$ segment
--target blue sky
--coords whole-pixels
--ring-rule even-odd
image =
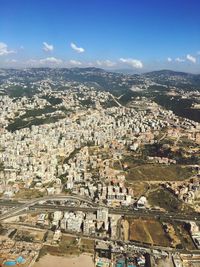
[[[200,0],[97,0],[0,0],[0,66],[9,67],[40,66],[75,67],[94,66],[113,69],[132,69],[140,72],[158,69],[172,69],[200,73]]]

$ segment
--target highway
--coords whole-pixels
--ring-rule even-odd
[[[94,212],[104,206],[100,206],[84,198],[76,196],[51,196],[40,199],[36,199],[23,203],[14,201],[14,202],[7,200],[0,200],[0,207],[8,207],[12,208],[0,216],[0,221],[17,215],[25,213],[26,211],[41,212],[53,212],[57,210],[63,211],[77,211],[90,212]],[[131,209],[123,208],[125,209],[119,208],[108,208],[110,214],[117,214],[127,216],[135,217],[137,218],[142,217],[147,218],[147,217],[164,220],[179,221],[193,221],[200,222],[200,214],[197,213],[193,214],[185,214],[178,212],[163,212],[158,210],[142,209]],[[49,200],[52,201],[70,201],[68,200],[75,201],[79,201],[91,206],[81,205],[68,205],[46,204],[45,202]]]
[[[8,200],[0,199],[0,208],[8,208],[10,209],[0,216],[1,223],[6,224],[12,224],[12,222],[9,223],[3,220],[10,218],[14,216],[21,215],[28,213],[44,213],[58,211],[81,211],[85,213],[90,212],[96,212],[99,208],[103,207],[84,198],[77,196],[51,196],[40,199],[35,199],[28,201],[24,202],[12,201]],[[128,216],[134,218],[145,218],[143,219],[151,218],[158,219],[162,221],[171,221],[169,222],[178,221],[193,221],[200,222],[200,214],[183,214],[179,212],[165,212],[157,210],[142,209],[114,208],[107,207],[110,215],[114,214],[118,214],[122,216]],[[149,244],[141,242],[125,242],[127,252],[131,252],[133,249],[145,251],[149,253],[155,253],[154,250],[160,250],[164,251],[168,253],[175,253],[179,252],[187,254],[199,254],[200,252],[198,250],[188,251],[184,249],[179,249],[168,247],[164,247],[158,246],[154,244]],[[104,238],[93,237],[96,241],[100,240],[104,240]],[[42,227],[35,225],[34,228],[37,229],[46,229]],[[116,242],[120,240],[115,240],[107,239],[108,242]],[[30,227],[30,225],[23,224],[19,223],[19,226],[22,225],[25,227]],[[84,236],[76,233],[75,236]]]
[[[62,195],[59,195],[55,196],[46,196],[42,198],[40,198],[34,199],[18,205],[15,202],[14,205],[15,208],[10,210],[7,212],[1,215],[0,216],[0,220],[2,220],[15,216],[20,212],[28,210],[29,208],[30,207],[38,203],[40,203],[48,201],[69,201],[67,200],[74,201],[80,201],[88,204],[89,205],[93,206],[95,204],[92,201],[80,196],[74,196]],[[1,199],[0,203],[0,207],[3,207],[4,203],[4,200],[7,204],[9,200],[5,200]]]
[[[176,213],[168,213],[159,211],[155,211],[143,209],[137,210],[133,210],[117,209],[109,208],[109,214],[118,214],[124,216],[129,216],[138,218],[139,217],[151,217],[157,219],[167,220],[188,221],[195,221],[199,222],[200,220],[200,215],[197,215],[197,217],[194,217],[194,215],[188,215]],[[35,205],[29,208],[34,211],[53,212],[57,210],[63,211],[82,211],[86,213],[87,212],[94,212],[99,209],[97,208],[99,207],[75,207],[69,206],[55,205],[57,206],[49,205]]]

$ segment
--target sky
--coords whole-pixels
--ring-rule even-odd
[[[130,69],[134,72],[142,72],[163,69],[169,69],[196,73],[200,73],[200,0],[194,0],[0,0],[0,67],[84,67],[91,66],[109,69]]]

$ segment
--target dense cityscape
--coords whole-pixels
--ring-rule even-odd
[[[0,148],[1,240],[1,256],[3,267],[11,260],[24,266],[32,266],[43,254],[70,255],[91,252],[96,266],[157,266],[161,266],[166,262],[179,266],[190,266],[190,262],[198,262],[200,258],[199,199],[200,199],[199,166],[200,123],[196,121],[181,117],[158,103],[153,92],[149,95],[149,88],[156,85],[154,79],[149,77],[118,74],[104,71],[100,69],[92,69],[52,70],[54,69],[1,70],[0,120],[1,128]],[[100,88],[94,81],[90,83],[91,77],[98,77],[113,84],[117,78],[126,86],[133,82],[131,88],[116,94],[115,90]],[[184,91],[184,98],[194,99],[190,109],[199,103],[200,97],[198,90]],[[172,96],[178,95],[181,89],[173,84],[166,86],[166,94]],[[176,72],[173,78],[169,76],[168,81],[180,82]],[[49,73],[56,74],[57,78],[49,78]],[[84,75],[88,80],[79,81]],[[156,86],[163,86],[157,81]]]

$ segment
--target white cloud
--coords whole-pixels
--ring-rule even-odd
[[[70,64],[76,66],[81,66],[82,64],[80,61],[74,60],[73,59],[69,61]]]
[[[167,60],[168,62],[172,62],[172,58],[170,57],[168,57]]]
[[[12,53],[16,53],[12,50],[9,50],[7,44],[6,44],[2,42],[0,42],[0,56],[7,55]]]
[[[17,60],[15,59],[10,59],[6,60],[6,63],[17,63]]]
[[[143,64],[142,61],[136,59],[126,58],[120,58],[119,60],[123,63],[127,64],[134,68],[140,69],[143,68]]]
[[[54,50],[54,46],[45,42],[43,42],[43,50],[47,52],[50,52]]]
[[[196,63],[196,58],[193,56],[189,54],[188,53],[186,57],[187,59],[187,60],[193,63]]]
[[[29,64],[33,64],[38,62],[38,61],[34,59],[30,59],[25,63]]]
[[[180,63],[185,62],[185,59],[184,59],[177,57],[175,60],[175,61]]]
[[[39,62],[41,64],[61,64],[62,62],[62,60],[60,59],[58,59],[54,57],[48,57],[44,59],[40,59]]]
[[[81,53],[85,52],[85,49],[81,47],[79,47],[74,43],[72,43],[70,44],[72,49],[76,51],[77,53]]]
[[[107,59],[108,60],[102,60],[104,61],[97,60],[96,63],[98,66],[107,67],[113,67],[117,64],[116,63]]]

